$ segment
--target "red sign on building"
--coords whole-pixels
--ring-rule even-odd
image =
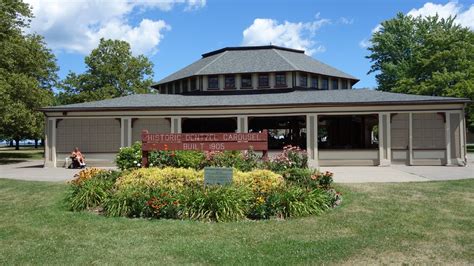
[[[259,133],[150,133],[145,129],[142,133],[142,166],[148,166],[148,151],[177,150],[188,150],[211,151],[242,150],[248,150],[263,151],[265,156],[268,149],[268,138],[267,129]]]

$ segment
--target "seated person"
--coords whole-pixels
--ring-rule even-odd
[[[78,147],[75,147],[73,151],[72,152],[70,157],[72,158],[73,162],[72,166],[73,166],[74,169],[76,165],[77,166],[81,168],[85,167],[85,158],[81,152],[80,151]]]

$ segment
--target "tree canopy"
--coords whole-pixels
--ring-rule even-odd
[[[29,6],[21,1],[13,0],[5,0],[0,3],[0,92],[2,96],[0,100],[0,136],[4,139],[15,139],[18,146],[18,141],[27,138],[38,139],[43,137],[44,116],[36,109],[52,104],[54,98],[52,89],[56,82],[58,69],[54,55],[46,46],[41,36],[34,34],[24,34],[22,30],[29,25],[29,21],[32,15]]]
[[[153,69],[152,71],[153,64],[144,55],[133,56],[131,52],[130,46],[127,42],[118,40],[109,40],[101,39],[97,48],[93,50],[85,59],[87,70],[84,74],[69,73],[61,85],[61,91],[58,96],[58,99],[61,104],[67,104],[106,99],[140,93],[145,93],[150,92],[150,87],[152,83]]]
[[[474,100],[474,33],[468,29],[455,23],[455,18],[442,19],[437,16],[429,17],[414,17],[400,13],[395,18],[382,22],[380,29],[373,34],[371,40],[372,45],[368,49],[371,53],[368,57],[372,64],[369,74],[375,72],[378,85],[377,90],[405,93],[426,95],[462,97]],[[474,130],[474,108],[471,103],[466,110],[470,131]]]

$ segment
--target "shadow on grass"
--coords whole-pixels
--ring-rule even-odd
[[[15,164],[25,162],[28,160],[14,159],[4,159],[0,157],[0,165],[4,165]]]
[[[5,159],[41,159],[43,155],[43,152],[40,151],[36,152],[1,152],[0,150],[0,160]]]

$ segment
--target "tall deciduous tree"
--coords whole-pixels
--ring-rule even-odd
[[[56,73],[58,69],[54,56],[46,46],[41,36],[33,34],[24,34],[22,30],[27,27],[32,14],[28,5],[18,0],[5,0],[0,2],[0,91],[1,95],[0,104],[0,135],[5,139],[15,139],[18,150],[19,140],[27,138],[38,139],[43,137],[44,116],[37,109],[53,103],[53,94],[52,90],[57,78]]]
[[[371,40],[372,45],[368,48],[371,53],[368,57],[372,63],[369,73],[375,72],[379,90],[424,95],[464,97],[474,100],[474,33],[468,29],[455,23],[454,18],[441,19],[437,16],[427,18],[407,16],[399,13],[395,18],[382,22],[380,30],[374,33]],[[470,130],[474,131],[474,107],[471,103],[467,108],[468,124]]]
[[[59,102],[65,104],[99,100],[123,96],[133,94],[150,92],[150,87],[152,83],[153,67],[152,63],[144,55],[133,56],[131,52],[130,46],[127,42],[118,40],[109,40],[101,39],[98,47],[91,52],[85,59],[87,69],[85,73],[81,74],[70,73],[62,83],[61,87],[62,91],[58,95]]]

